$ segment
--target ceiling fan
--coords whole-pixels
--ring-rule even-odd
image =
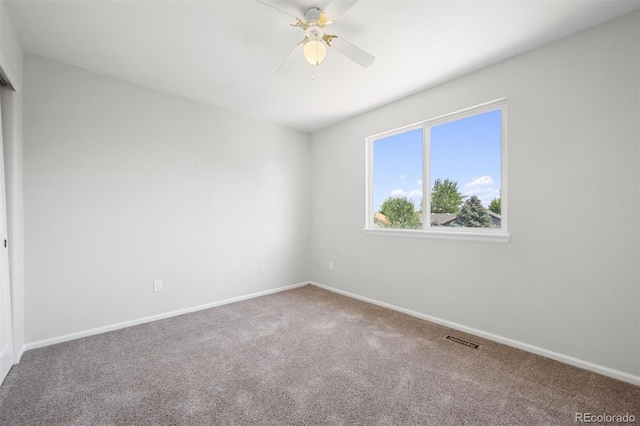
[[[298,43],[277,70],[277,74],[286,75],[291,72],[300,56],[304,57],[311,65],[320,65],[325,59],[328,47],[332,48],[351,60],[363,67],[369,67],[374,61],[375,57],[340,37],[328,34],[325,29],[359,0],[334,0],[323,10],[317,7],[310,8],[306,11],[303,19],[290,12],[283,10],[264,0],[254,0],[260,3],[292,17],[297,21],[290,26],[301,28],[305,34],[304,39]]]

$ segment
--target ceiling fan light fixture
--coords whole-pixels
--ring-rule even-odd
[[[325,59],[329,47],[361,66],[366,68],[374,62],[375,57],[336,35],[326,34],[326,27],[334,23],[336,19],[359,0],[328,0],[327,13],[332,19],[328,20],[325,15],[325,11],[317,7],[312,7],[305,12],[304,18],[299,17],[272,4],[276,0],[254,0],[293,18],[297,21],[289,26],[299,28],[304,31],[305,35],[304,39],[295,45],[285,60],[281,64],[276,72],[281,75],[288,75],[298,60],[301,50],[306,61],[314,66],[320,65]]]
[[[321,64],[324,60],[326,56],[327,51],[326,47],[323,42],[316,40],[311,40],[304,45],[304,49],[303,51],[305,59],[312,65],[317,65]]]

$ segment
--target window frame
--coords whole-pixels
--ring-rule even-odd
[[[491,101],[383,132],[372,135],[365,138],[366,171],[365,182],[366,191],[365,198],[365,225],[363,232],[370,235],[415,237],[475,241],[508,242],[510,238],[508,231],[507,196],[507,98],[502,98]],[[501,228],[432,227],[430,219],[431,187],[431,148],[431,128],[440,125],[496,110],[501,110],[501,180]],[[422,229],[374,228],[373,198],[374,144],[376,140],[415,130],[422,127],[422,176],[423,206]]]

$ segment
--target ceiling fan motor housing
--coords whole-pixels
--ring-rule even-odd
[[[305,12],[305,21],[308,23],[317,23],[320,19],[322,11],[322,10],[316,7],[312,7]]]
[[[322,17],[322,10],[318,8],[314,7],[307,10],[305,14],[306,25],[304,29],[305,33],[309,40],[321,40],[325,33],[323,22],[321,19]]]

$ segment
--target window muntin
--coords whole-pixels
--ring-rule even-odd
[[[500,100],[367,138],[368,166],[367,229],[388,231],[398,229],[424,233],[507,234],[505,194],[506,166],[504,162],[506,150],[505,130],[506,100]],[[417,223],[407,212],[407,204],[413,203]],[[390,204],[389,199],[402,199]],[[456,201],[455,191],[461,198]],[[443,204],[442,199],[451,201]],[[453,211],[450,204],[456,204]]]

